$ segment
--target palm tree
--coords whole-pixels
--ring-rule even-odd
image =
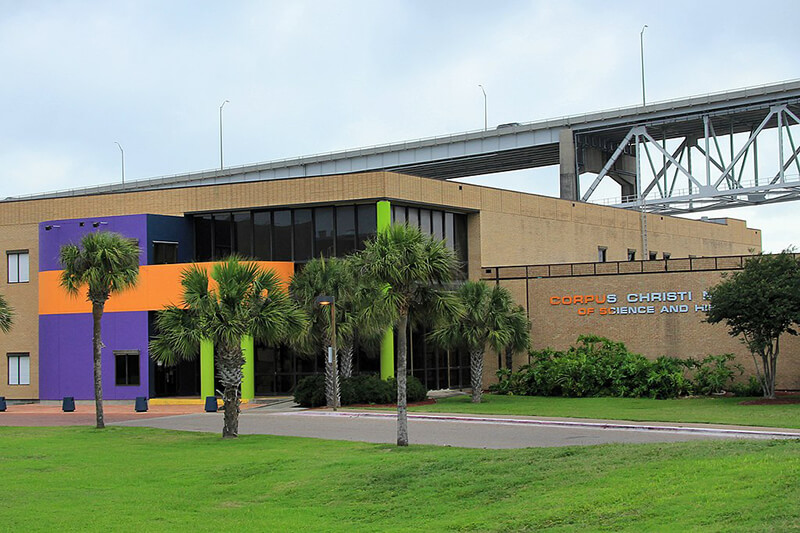
[[[255,263],[245,262],[234,256],[213,266],[211,277],[216,283],[217,288],[210,288],[208,272],[196,265],[191,266],[182,273],[183,306],[168,306],[157,314],[156,326],[159,333],[150,344],[151,358],[172,366],[181,360],[191,360],[197,357],[202,339],[214,342],[214,361],[218,380],[223,387],[224,417],[222,437],[237,437],[240,406],[240,387],[243,377],[244,358],[241,346],[241,337],[248,336],[268,344],[274,344],[305,334],[307,327],[307,317],[288,297],[283,283],[274,271],[263,269]]]
[[[397,444],[401,446],[408,446],[407,407],[407,330],[410,313],[420,309],[422,293],[429,293],[430,286],[448,282],[453,278],[457,265],[454,254],[440,241],[406,225],[395,225],[378,234],[375,239],[367,242],[364,250],[354,257],[358,269],[364,276],[386,285],[384,299],[396,313],[395,325],[397,333],[397,375],[398,409]],[[428,303],[428,307],[439,307],[447,305],[447,300],[439,298]]]
[[[9,332],[12,326],[14,312],[12,307],[10,306],[2,295],[0,295],[0,331],[7,333]]]
[[[330,311],[316,303],[316,299],[321,295],[333,296],[335,304],[336,337],[336,345],[341,348],[346,344],[352,345],[352,322],[345,320],[345,316],[350,314],[350,295],[355,279],[345,260],[336,258],[326,259],[322,257],[310,261],[292,277],[289,292],[310,318],[310,326],[307,335],[300,339],[295,348],[302,353],[313,354],[321,349],[323,353],[330,344],[332,324]],[[339,396],[334,377],[334,362],[325,358],[325,384],[326,402],[328,407],[336,407],[339,403]]]
[[[134,286],[138,282],[140,248],[136,242],[117,233],[98,231],[84,235],[79,245],[69,244],[61,247],[59,257],[63,269],[59,283],[72,295],[76,295],[83,286],[87,287],[87,300],[92,303],[94,385],[96,412],[96,428],[104,428],[103,400],[101,374],[101,351],[103,346],[101,338],[101,320],[106,302],[112,294],[118,293]]]
[[[316,304],[316,298],[321,295],[333,296],[335,300],[336,344],[340,353],[340,377],[345,378],[352,377],[354,343],[357,338],[364,342],[373,341],[381,337],[388,327],[392,325],[392,313],[382,297],[382,286],[356,274],[351,258],[319,258],[308,262],[301,271],[295,274],[290,285],[290,293],[312,320],[309,333],[296,348],[310,355],[324,349],[330,344],[331,332],[330,313]],[[332,366],[326,362],[326,397],[329,407],[334,405]]]
[[[523,309],[515,304],[508,290],[498,285],[491,287],[483,282],[466,281],[456,293],[462,304],[463,314],[439,324],[431,333],[431,337],[435,342],[448,347],[466,347],[470,353],[470,361],[472,396],[472,403],[480,403],[482,395],[482,380],[484,353],[487,345],[499,353],[506,349],[517,351],[526,349],[529,345],[530,323]]]

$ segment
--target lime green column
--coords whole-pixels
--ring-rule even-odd
[[[381,379],[385,380],[394,377],[394,342],[393,329],[389,328],[385,333],[381,343],[380,364],[380,369]],[[377,232],[386,231],[391,225],[391,205],[389,201],[379,201],[377,204]]]
[[[211,396],[215,396],[214,381],[214,343],[210,340],[202,340],[200,348],[200,366],[201,388],[201,397],[204,398]]]
[[[241,345],[242,351],[245,361],[243,368],[243,379],[241,389],[241,396],[242,400],[251,400],[255,397],[254,386],[254,340],[252,336],[243,336],[241,340]]]

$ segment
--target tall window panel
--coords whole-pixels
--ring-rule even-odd
[[[273,245],[273,260],[280,261],[292,261],[292,215],[291,210],[280,210],[273,213],[274,236]]]
[[[294,261],[306,261],[312,259],[313,249],[314,230],[312,220],[312,209],[296,209],[294,212]]]
[[[431,234],[431,211],[427,209],[420,209],[420,229],[423,234]]]
[[[238,212],[233,214],[234,246],[234,251],[239,254],[249,258],[253,256],[252,241],[252,221],[250,212]]]
[[[432,234],[435,239],[440,240],[444,240],[444,213],[440,211],[432,211]]]
[[[27,250],[23,251],[13,251],[7,253],[7,283],[25,283],[29,282],[29,254]]]
[[[230,213],[214,214],[214,259],[223,259],[232,254],[232,221]]]
[[[356,206],[357,218],[357,249],[364,249],[364,243],[375,236],[377,232],[377,209],[375,204],[365,204]]]
[[[253,236],[254,252],[253,254],[256,259],[267,261],[272,260],[272,215],[270,211],[253,212]]]
[[[195,259],[200,262],[209,261],[213,258],[213,220],[211,215],[201,215],[194,218],[195,228]]]
[[[336,255],[342,257],[352,253],[356,248],[356,231],[355,206],[340,206],[336,208]]]
[[[323,207],[314,209],[314,257],[332,257],[335,252],[334,246],[335,240],[334,211],[334,207]]]

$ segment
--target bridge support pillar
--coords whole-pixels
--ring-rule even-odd
[[[560,177],[560,198],[568,200],[578,200],[578,179],[575,140],[573,132],[570,128],[565,128],[559,131],[559,155]]]

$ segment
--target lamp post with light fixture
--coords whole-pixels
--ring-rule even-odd
[[[220,148],[220,170],[224,170],[223,157],[223,108],[226,103],[229,103],[229,100],[224,100],[219,109],[219,126]]]
[[[328,406],[335,411],[341,405],[339,383],[336,341],[335,297],[326,295],[320,295],[315,299],[315,303],[321,307],[330,306],[331,324],[330,344],[325,362],[326,373],[325,378],[326,398]]]

